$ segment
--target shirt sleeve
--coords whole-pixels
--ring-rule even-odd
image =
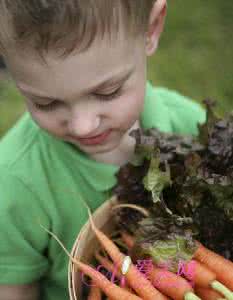
[[[204,108],[198,103],[192,99],[184,96],[175,91],[170,90],[166,95],[164,95],[165,99],[165,103],[169,114],[172,132],[180,134],[190,134],[195,136],[198,135],[198,124],[203,124],[206,119],[206,112]],[[160,92],[162,95],[166,93],[161,88]]]
[[[22,180],[13,175],[5,168],[0,167],[0,253],[0,284],[22,284],[31,283],[40,279],[47,272],[49,265],[48,259],[45,254],[49,239],[48,234],[41,228],[40,223],[49,229],[49,222],[44,210],[36,196]]]
[[[182,95],[176,91],[172,90],[162,87],[154,87],[148,80],[147,84],[146,95],[145,99],[144,108],[140,119],[142,128],[147,129],[154,127],[159,129],[160,131],[184,135],[194,135],[194,136],[198,134],[198,124],[204,123],[206,119],[206,112],[202,106],[198,103],[190,98],[186,97]]]

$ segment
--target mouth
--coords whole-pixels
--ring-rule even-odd
[[[103,144],[111,133],[113,131],[110,129],[101,134],[96,136],[85,138],[79,138],[72,136],[70,136],[72,139],[77,141],[81,144],[86,145],[94,145]]]

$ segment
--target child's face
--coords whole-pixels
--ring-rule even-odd
[[[120,39],[111,45],[105,41],[92,45],[90,49],[81,54],[76,54],[60,60],[50,56],[45,57],[49,66],[44,65],[29,54],[16,53],[8,58],[8,66],[19,89],[25,97],[27,107],[33,118],[39,126],[58,138],[72,143],[87,153],[92,154],[109,151],[118,146],[123,136],[134,124],[138,119],[143,108],[146,78],[146,53],[142,42],[130,43]],[[95,139],[89,138],[106,132],[105,136]],[[103,86],[96,88],[100,84],[111,79],[111,81]]]
[[[47,66],[37,59],[32,52],[18,50],[7,55],[6,60],[8,68],[20,91],[25,97],[27,107],[36,123],[42,128],[58,138],[73,144],[88,154],[93,155],[100,153],[106,153],[117,149],[123,139],[138,120],[143,109],[145,94],[147,56],[152,54],[157,45],[159,37],[163,27],[166,9],[166,0],[157,0],[151,14],[150,38],[148,48],[144,37],[133,40],[125,37],[122,29],[117,39],[111,43],[107,40],[96,41],[86,52],[71,55],[64,59],[59,59],[51,54],[46,56]]]

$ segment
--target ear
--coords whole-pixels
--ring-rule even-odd
[[[146,34],[146,52],[147,56],[151,56],[155,51],[157,48],[160,36],[163,30],[164,26],[167,8],[167,4],[166,0],[155,0],[153,7],[151,11],[149,21],[148,30]]]

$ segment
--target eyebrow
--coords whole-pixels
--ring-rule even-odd
[[[135,66],[130,68],[128,68],[125,72],[125,69],[122,73],[122,71],[115,74],[113,76],[102,82],[87,90],[83,91],[83,93],[86,93],[100,90],[105,88],[112,84],[120,82],[125,82],[131,75],[134,71],[135,70]],[[24,89],[18,85],[17,86],[18,88],[25,93],[32,97],[48,100],[52,101],[56,101],[65,102],[65,100],[64,99],[60,99],[48,96],[44,96],[39,94],[37,94],[26,89]]]

